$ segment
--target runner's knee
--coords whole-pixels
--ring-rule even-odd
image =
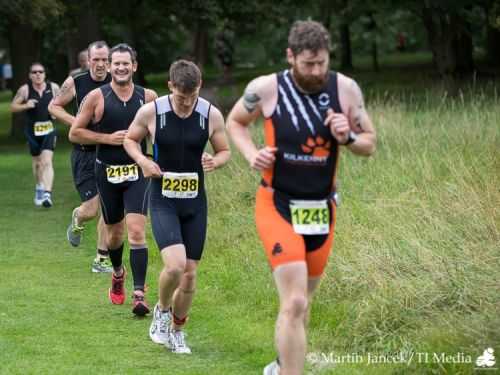
[[[183,288],[187,290],[189,290],[193,288],[196,280],[196,270],[190,270],[183,273]]]
[[[305,295],[297,294],[293,294],[283,302],[281,310],[284,314],[290,318],[300,319],[303,318],[307,311],[308,305],[308,300]]]
[[[133,224],[129,224],[127,229],[128,235],[128,240],[130,244],[138,244],[145,243],[145,229],[143,224],[135,223]]]
[[[184,271],[184,267],[179,263],[176,264],[166,265],[164,269],[166,273],[169,277],[174,279],[176,280],[180,280],[183,275]]]
[[[115,228],[112,230],[108,230],[107,233],[107,238],[108,246],[111,250],[118,247],[123,243],[123,239],[124,231],[122,228]]]

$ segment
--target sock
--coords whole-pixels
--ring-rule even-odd
[[[122,264],[123,247],[123,243],[116,249],[109,249],[109,257],[113,266],[115,273],[119,272],[121,270]]]
[[[148,251],[147,247],[143,244],[139,245],[131,245],[130,254],[130,262],[133,278],[134,290],[140,290],[144,292],[145,279],[147,270],[148,260]]]
[[[188,317],[186,316],[183,318],[182,319],[177,317],[175,314],[172,314],[173,318],[173,321],[175,325],[180,326],[184,325],[186,322]]]
[[[98,247],[97,252],[98,258],[101,260],[108,258],[109,258],[109,251],[107,250],[99,249]]]
[[[44,191],[44,188],[42,184],[38,184],[37,182],[36,186],[36,190],[39,190]]]

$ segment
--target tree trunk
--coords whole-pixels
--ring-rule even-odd
[[[351,45],[349,23],[341,23],[340,26],[340,67],[341,70],[348,70],[353,69]]]
[[[197,20],[195,30],[193,36],[193,49],[192,53],[194,60],[201,70],[208,60],[208,25],[201,20]]]
[[[491,25],[487,25],[487,56],[489,64],[495,67],[500,67],[500,30],[492,27]]]
[[[87,48],[90,43],[102,39],[101,24],[98,12],[94,2],[90,0],[83,0],[81,3],[81,12],[78,16],[78,24],[77,43],[78,51],[80,51]]]
[[[370,37],[371,41],[371,49],[372,65],[375,72],[379,71],[378,53],[377,36],[377,25],[374,17],[372,12],[369,12],[368,15],[369,18],[369,22],[367,26],[367,29],[369,32]]]
[[[67,55],[67,62],[70,69],[74,69],[79,67],[78,60],[78,56],[79,52],[86,49],[91,42],[102,40],[102,31],[100,26],[101,24],[99,17],[98,11],[92,1],[88,0],[82,0],[81,4],[72,10],[72,14],[67,16],[74,21],[75,28],[74,26],[71,31],[67,33],[65,39]]]
[[[473,73],[474,67],[472,52],[473,48],[469,25],[459,14],[451,10],[447,11],[443,9],[427,6],[423,8],[423,21],[427,31],[430,47],[432,51],[434,63],[446,86],[454,93],[458,79]]]
[[[19,87],[26,83],[28,79],[29,69],[31,64],[38,61],[40,57],[41,36],[41,32],[33,29],[32,25],[23,24],[16,22],[12,22],[9,26],[8,40],[13,72],[13,79],[12,86],[14,94],[19,88]],[[18,138],[23,136],[24,116],[23,112],[17,114],[13,114],[12,118],[10,136]]]
[[[142,32],[137,22],[135,22],[137,15],[137,11],[142,8],[143,4],[143,0],[136,0],[132,2],[132,7],[129,12],[129,18],[128,27],[130,34],[131,44],[138,53],[144,50],[141,36],[146,33]],[[134,75],[134,82],[144,87],[146,86],[147,82],[146,83],[145,71],[144,66],[146,65],[141,66],[141,56],[138,55],[138,69]]]

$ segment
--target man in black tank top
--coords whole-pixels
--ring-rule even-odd
[[[224,121],[221,112],[204,99],[199,97],[201,82],[201,72],[194,63],[180,59],[171,65],[169,73],[169,87],[171,94],[162,97],[142,107],[137,114],[124,141],[125,149],[141,168],[146,177],[152,177],[150,204],[152,229],[164,264],[159,281],[159,300],[154,310],[153,319],[150,329],[150,336],[153,342],[166,345],[174,353],[188,354],[192,351],[186,344],[182,330],[191,305],[195,289],[196,269],[202,254],[206,234],[207,214],[207,204],[204,185],[204,172],[209,172],[224,165],[231,155],[224,130]],[[152,160],[147,158],[140,146],[146,136],[152,141],[154,155]],[[208,140],[216,154],[211,155],[203,151]]]
[[[109,63],[108,59],[109,49],[105,41],[97,41],[90,44],[88,50],[89,69],[69,76],[63,84],[59,93],[49,104],[49,111],[64,124],[71,126],[75,120],[75,116],[67,112],[64,107],[74,100],[76,105],[75,114],[86,96],[92,90],[110,82],[112,78],[108,72]],[[80,196],[81,204],[73,210],[71,222],[67,229],[67,238],[71,245],[76,247],[80,245],[85,222],[91,220],[99,214],[99,202],[95,174],[95,145],[88,145],[74,144],[71,156],[71,162],[74,184]],[[111,265],[104,235],[105,227],[102,217],[98,220],[97,229],[97,253],[91,265],[92,272],[99,273],[112,271]]]
[[[50,101],[59,91],[59,85],[45,80],[45,69],[43,65],[39,63],[33,63],[30,67],[28,83],[20,87],[11,103],[11,108],[12,112],[24,112],[26,116],[24,132],[27,139],[32,159],[32,167],[36,185],[34,203],[38,206],[42,206],[48,208],[52,206],[52,198],[51,194],[54,176],[52,160],[56,142],[56,131],[50,115],[47,108]]]
[[[365,109],[360,89],[353,80],[339,73],[329,71],[329,32],[320,24],[313,21],[296,21],[289,34],[287,56],[291,68],[282,72],[256,78],[247,87],[244,95],[236,104],[227,119],[228,130],[234,142],[253,168],[262,172],[262,182],[256,197],[256,225],[279,292],[280,309],[277,321],[276,340],[279,359],[264,367],[264,375],[274,375],[279,373],[298,374],[303,372],[306,349],[306,327],[310,303],[325,268],[332,247],[336,214],[335,179],[339,153],[342,147],[355,154],[369,156],[375,151],[376,137],[372,123]],[[246,128],[260,116],[264,116],[265,147],[258,150]]]
[[[148,258],[148,254],[145,235],[149,181],[145,179],[140,169],[123,149],[123,140],[136,113],[142,105],[155,99],[158,95],[153,91],[134,85],[132,77],[137,68],[136,53],[131,47],[125,44],[119,44],[111,49],[109,56],[112,79],[111,83],[94,90],[87,95],[71,128],[69,136],[71,141],[85,144],[97,144],[96,162],[95,166],[97,183],[104,220],[106,224],[106,238],[113,269],[111,287],[108,295],[112,304],[123,304],[125,299],[124,283],[126,274],[122,261],[124,240],[123,236],[126,228],[130,247],[130,261],[134,284],[133,303],[133,313],[142,316],[148,313],[149,309],[144,298],[144,289]]]

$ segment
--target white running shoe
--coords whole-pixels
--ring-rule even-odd
[[[169,337],[166,347],[170,349],[173,353],[180,354],[191,354],[191,349],[187,345],[185,341],[185,333],[181,330],[170,330]]]
[[[169,340],[170,326],[172,319],[170,311],[163,313],[157,303],[154,308],[152,322],[150,328],[149,334],[152,341],[159,344],[167,345]]]
[[[37,206],[41,206],[43,201],[44,194],[44,190],[42,186],[40,185],[36,185],[35,191],[34,204]]]
[[[267,365],[264,369],[263,371],[263,375],[279,375],[280,371],[279,372],[280,368],[279,365],[276,360]]]
[[[51,197],[51,193],[47,192],[44,192],[43,197],[42,206],[46,208],[50,208],[53,204]]]

